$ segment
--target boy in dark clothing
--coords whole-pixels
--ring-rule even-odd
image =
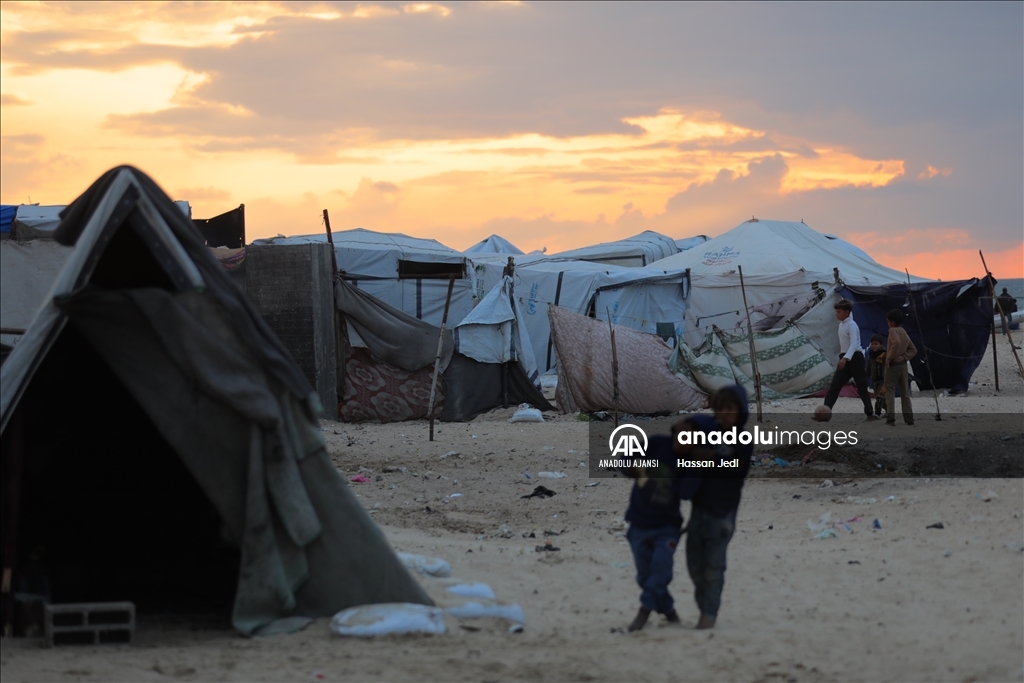
[[[871,382],[875,396],[874,415],[879,418],[885,405],[885,385],[884,378],[886,350],[884,346],[885,337],[876,333],[871,337],[867,363],[868,378]]]
[[[628,467],[622,471],[635,480],[625,518],[630,525],[626,537],[630,544],[637,571],[636,580],[642,591],[640,598],[641,605],[635,618],[628,628],[630,632],[642,629],[652,611],[665,615],[668,622],[678,624],[679,620],[668,586],[673,577],[673,556],[682,532],[683,519],[680,510],[680,501],[690,499],[697,487],[697,479],[685,476],[677,466],[678,455],[688,454],[690,447],[680,445],[675,437],[681,430],[703,430],[707,428],[700,420],[709,420],[710,416],[692,416],[673,425],[673,436],[653,435],[650,439],[646,455],[648,459],[657,459],[659,466],[656,470],[640,470]]]
[[[726,551],[735,529],[737,511],[745,479],[749,471],[753,449],[753,443],[742,444],[738,442],[734,445],[718,445],[712,449],[697,446],[693,450],[693,458],[710,457],[727,461],[739,459],[738,467],[704,472],[692,499],[691,519],[687,529],[686,552],[688,570],[695,587],[695,598],[701,613],[696,628],[707,629],[714,627],[720,605],[726,567]],[[716,423],[713,428],[725,432],[735,428],[741,431],[749,415],[746,392],[740,385],[720,389],[712,396],[711,403]]]

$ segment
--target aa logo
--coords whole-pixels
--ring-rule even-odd
[[[647,434],[638,426],[631,424],[623,424],[612,431],[608,443],[612,458],[617,456],[630,457],[645,457],[648,444]]]

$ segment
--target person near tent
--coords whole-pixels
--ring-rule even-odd
[[[709,452],[717,459],[734,462],[738,465],[723,470],[703,473],[692,499],[691,519],[686,531],[686,557],[688,572],[694,584],[694,594],[700,613],[696,629],[709,629],[714,627],[720,606],[726,568],[726,550],[735,530],[737,512],[745,479],[750,469],[753,452],[753,443],[718,446]],[[741,385],[722,387],[712,395],[710,406],[714,412],[714,428],[721,431],[742,430],[749,416],[747,394]],[[697,446],[693,453],[695,458],[704,457],[709,449]]]
[[[628,628],[630,632],[642,629],[652,612],[661,613],[671,625],[680,623],[668,585],[673,579],[673,557],[682,533],[683,518],[680,509],[681,500],[690,500],[700,478],[684,475],[679,467],[678,457],[689,454],[693,447],[680,444],[678,434],[683,431],[706,431],[712,426],[699,421],[712,422],[711,417],[698,415],[676,422],[672,427],[673,436],[651,435],[646,457],[658,461],[659,466],[653,470],[624,467],[621,471],[634,480],[625,519],[630,524],[626,537],[630,544],[637,572],[636,580],[641,589],[640,608]]]
[[[871,336],[867,364],[867,373],[871,382],[875,396],[874,415],[878,418],[885,406],[885,387],[884,378],[886,349],[884,345],[885,338],[881,335],[876,333]]]
[[[914,417],[910,395],[908,363],[916,354],[917,350],[906,331],[902,328],[903,312],[893,308],[886,316],[889,327],[889,332],[885,365],[885,388],[887,417],[886,424],[895,427],[895,390],[899,388],[901,399],[901,408],[906,425],[914,425]]]
[[[997,302],[1001,308],[1003,313],[1008,316],[1018,310],[1016,299],[1008,293],[1008,289],[1004,287],[1001,293],[997,298]],[[994,312],[998,315],[998,309]]]
[[[843,387],[853,378],[859,395],[863,403],[867,421],[873,421],[877,419],[873,412],[867,385],[867,378],[865,372],[865,362],[860,343],[860,331],[852,315],[852,304],[849,300],[843,299],[834,305],[836,316],[839,321],[838,332],[840,347],[840,357],[829,389],[824,400],[824,405],[832,409]]]

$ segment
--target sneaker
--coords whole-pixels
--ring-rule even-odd
[[[677,625],[681,623],[681,621],[675,609],[673,609],[665,614],[666,619],[668,623],[673,625]]]
[[[633,632],[642,629],[651,613],[650,609],[644,606],[640,607],[636,616],[628,627],[628,632]]]
[[[876,421],[880,418],[874,414],[870,414],[866,416],[866,422],[871,422]]]

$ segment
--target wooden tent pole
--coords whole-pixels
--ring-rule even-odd
[[[434,441],[434,420],[433,411],[439,372],[440,361],[442,352],[444,335],[453,290],[455,275],[449,275],[449,281],[442,321],[440,328],[438,343],[430,394],[428,404],[429,430],[429,440]]]
[[[1024,366],[1017,352],[1017,348],[1013,343],[1006,317],[1001,304],[995,296],[992,273],[988,269],[982,252],[979,249],[979,256],[980,256],[988,278],[990,293],[1000,314],[1001,322],[1019,371],[1023,379],[1024,377]]]
[[[606,308],[610,334],[610,340],[612,355],[613,400],[614,424],[615,429],[619,426],[619,394],[618,371],[617,349],[614,329],[611,318],[610,309]]]
[[[921,343],[924,354],[924,363],[929,375],[929,380],[932,386],[932,390],[937,412],[935,418],[937,421],[941,421],[941,411],[939,405],[938,396],[935,379],[930,367],[928,349],[924,337],[924,333],[916,307],[916,302],[914,298],[910,280],[909,271],[905,268],[906,276],[907,274],[908,293],[918,330],[921,335]]]
[[[323,209],[322,213],[324,222],[326,229],[327,239],[331,249],[331,259],[333,271],[332,282],[339,277],[339,274],[335,249],[328,211],[327,209]]]
[[[741,286],[741,291],[748,324],[748,338],[750,349],[752,369],[754,376],[755,391],[757,406],[757,422],[763,422],[762,401],[761,380],[757,365],[756,350],[749,307],[747,303],[744,280],[742,272],[742,266],[737,266],[739,274]]]

